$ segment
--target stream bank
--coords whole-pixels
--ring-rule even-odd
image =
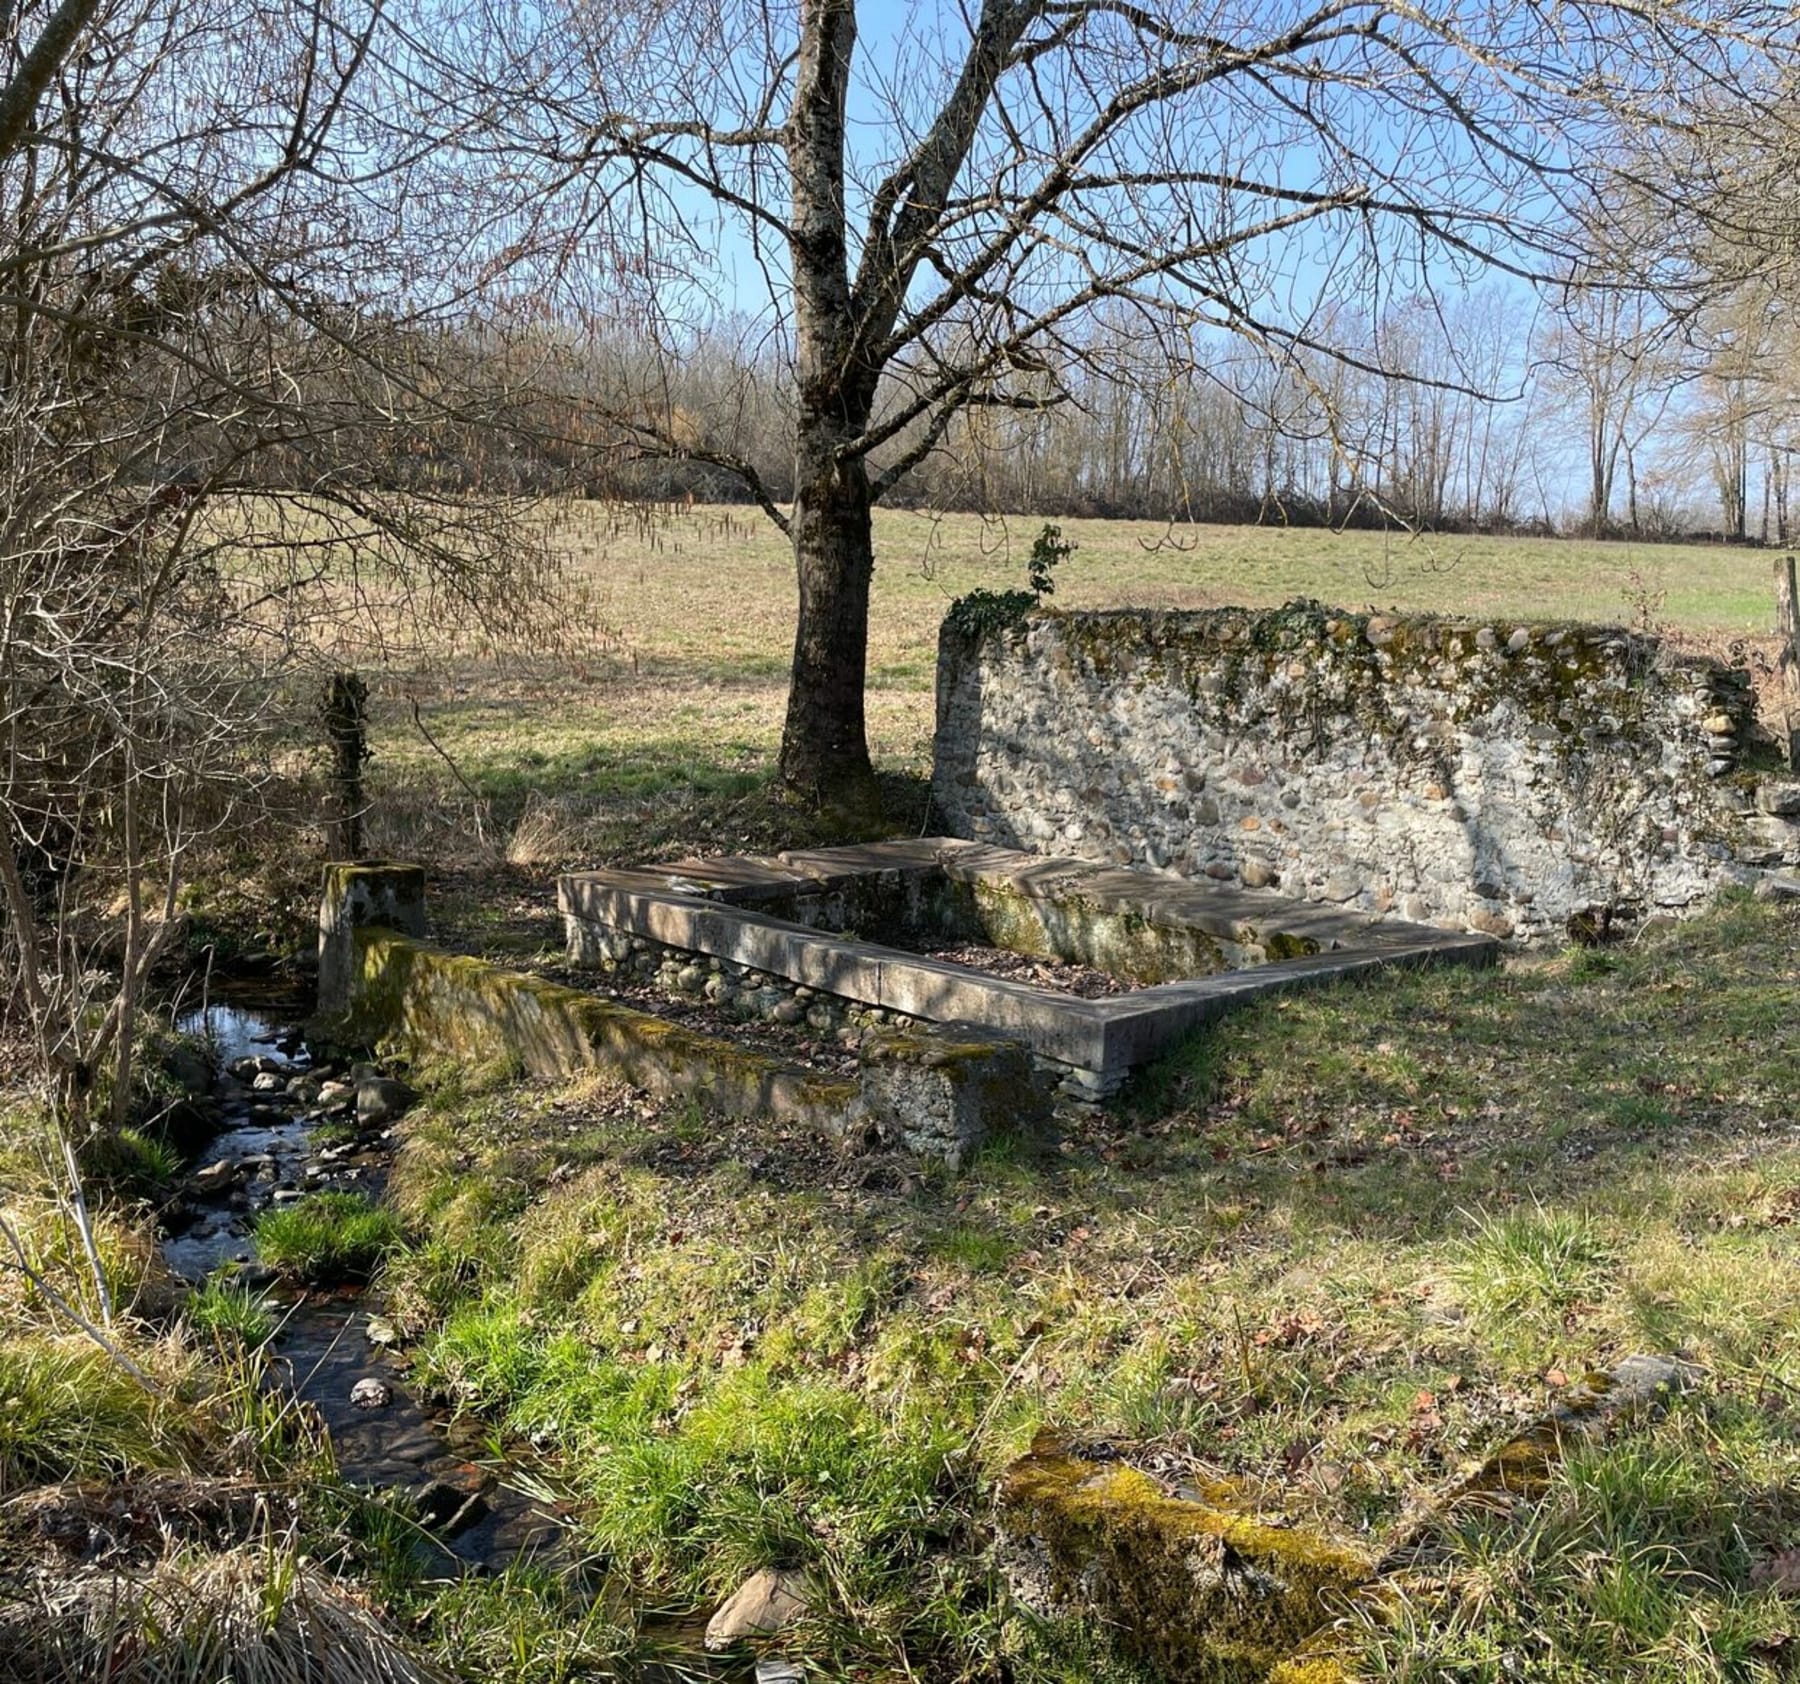
[[[179,1019],[178,1030],[212,1048],[213,1076],[207,1096],[219,1123],[178,1197],[164,1211],[163,1257],[171,1270],[197,1289],[216,1273],[266,1298],[277,1316],[272,1379],[313,1413],[329,1435],[338,1474],[348,1486],[389,1494],[419,1520],[427,1571],[495,1573],[554,1548],[565,1531],[557,1511],[506,1481],[512,1467],[471,1423],[454,1420],[421,1398],[392,1347],[393,1334],[361,1285],[306,1288],[284,1282],[256,1255],[253,1227],[260,1213],[328,1190],[380,1198],[394,1146],[394,1125],[412,1094],[402,1081],[370,1064],[314,1056],[300,1028],[309,1004],[297,996],[263,993],[209,1004]]]
[[[586,1588],[596,1602],[627,1603],[628,1589],[609,1583],[575,1544],[568,1506],[544,1491],[530,1446],[502,1444],[479,1420],[443,1410],[417,1388],[379,1301],[365,1285],[302,1286],[284,1279],[258,1257],[253,1229],[259,1214],[325,1191],[381,1198],[398,1143],[397,1123],[415,1095],[393,1071],[313,1050],[302,1032],[311,1001],[266,988],[215,1002],[180,1017],[177,1029],[210,1049],[211,1074],[201,1101],[216,1121],[177,1197],[164,1207],[161,1250],[170,1270],[195,1288],[222,1277],[264,1298],[276,1316],[269,1380],[308,1409],[327,1434],[339,1479],[417,1519],[416,1567],[426,1581],[498,1576],[534,1563]],[[708,1654],[703,1611],[697,1615],[632,1614],[641,1656],[630,1673],[650,1684],[797,1684],[803,1675],[788,1662]]]

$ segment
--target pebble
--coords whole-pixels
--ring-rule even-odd
[[[223,1191],[232,1185],[236,1177],[237,1167],[230,1159],[220,1159],[193,1174],[190,1178],[190,1187],[194,1192],[203,1196]]]
[[[354,1407],[366,1410],[376,1410],[386,1408],[392,1401],[392,1389],[383,1381],[371,1375],[358,1380],[351,1389],[349,1400]]]

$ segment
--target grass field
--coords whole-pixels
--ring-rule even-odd
[[[1800,959],[1798,916],[1742,898],[1627,952],[1392,976],[1262,1004],[1185,1047],[1121,1106],[1048,1151],[992,1149],[959,1179],[912,1159],[849,1155],[755,1117],[728,1126],[597,1083],[439,1094],[411,1120],[394,1190],[421,1241],[387,1277],[426,1382],[547,1455],[593,1549],[662,1606],[705,1610],[769,1561],[806,1568],[818,1590],[813,1622],[787,1646],[816,1677],[1025,1684],[1151,1683],[1106,1648],[1098,1626],[1040,1629],[1005,1598],[988,1563],[994,1479],[1042,1426],[1129,1448],[1171,1480],[1231,1482],[1256,1513],[1374,1545],[1416,1501],[1547,1407],[1575,1376],[1633,1351],[1680,1351],[1706,1370],[1699,1390],[1668,1413],[1569,1457],[1539,1499],[1469,1511],[1450,1530],[1441,1561],[1346,1615],[1327,1645],[1356,1681],[1775,1684],[1800,1594],[1800,1296],[1792,1263],[1800,1158],[1792,1101],[1800,1063],[1792,1000]],[[425,1617],[451,1652],[492,1655],[495,1675],[580,1612],[514,1583],[470,1611],[437,1604]]]
[[[667,808],[689,796],[747,795],[767,782],[779,741],[793,631],[794,577],[787,541],[756,511],[721,507],[657,513],[590,503],[552,505],[547,515],[583,594],[573,641],[549,656],[523,652],[497,665],[388,674],[373,792],[400,813],[400,840],[417,782],[441,794],[451,775],[411,724],[410,700],[468,783],[510,824],[533,794],[571,802],[601,823],[586,842],[604,851],[610,838],[674,835]],[[1266,527],[1172,527],[1144,522],[1065,520],[1061,528],[1080,547],[1059,572],[1055,604],[1065,607],[1275,605],[1303,595],[1347,607],[1388,607],[1487,617],[1654,623],[1711,644],[1766,631],[1772,615],[1768,555],[1745,549],[1478,537],[1435,539]],[[1042,521],[880,512],[867,696],[871,747],[880,766],[915,778],[928,769],[937,629],[951,601],[972,589],[1023,586],[1025,557]]]
[[[1131,1446],[1161,1466],[1234,1481],[1263,1512],[1374,1542],[1421,1496],[1549,1403],[1573,1375],[1635,1350],[1682,1351],[1708,1370],[1698,1395],[1598,1452],[1573,1455],[1530,1509],[1469,1515],[1432,1574],[1346,1616],[1330,1643],[1357,1680],[1771,1682],[1783,1674],[1800,1571],[1800,1309],[1788,1260],[1800,1178],[1791,1000],[1800,954],[1795,915],[1743,899],[1627,952],[1513,960],[1497,972],[1394,976],[1258,1008],[1186,1048],[1124,1104],[1050,1153],[993,1151],[956,1182],[918,1164],[862,1163],[754,1118],[721,1130],[694,1111],[606,1087],[441,1089],[410,1125],[394,1192],[419,1239],[386,1280],[429,1385],[544,1452],[594,1551],[664,1607],[705,1610],[761,1563],[801,1564],[826,1592],[794,1646],[819,1676],[1079,1684],[1142,1679],[1092,1628],[1039,1628],[1005,1598],[986,1556],[995,1475],[1043,1423]],[[581,506],[562,529],[600,633],[581,654],[412,679],[428,726],[485,804],[489,837],[521,870],[435,880],[437,915],[479,945],[555,946],[543,893],[554,863],[811,840],[804,817],[769,799],[791,631],[791,565],[779,536],[741,511],[700,510],[658,521]],[[1749,551],[1492,540],[1389,547],[1375,536],[1206,528],[1189,538],[1120,523],[1063,522],[1080,547],[1058,583],[1059,606],[1273,604],[1296,597],[1512,619],[1572,618],[1659,625],[1713,648],[1763,629],[1768,559]],[[928,764],[936,626],[955,595],[1019,584],[1035,523],[890,515],[881,520],[869,707],[877,759],[915,782]],[[418,1607],[436,1645],[500,1677],[592,1616],[563,1586],[512,1579]],[[382,747],[392,809],[442,798],[445,769],[393,710]],[[645,1640],[626,1618],[606,1641],[623,1658]]]
[[[137,1489],[170,1478],[284,1492],[285,1543],[258,1556],[269,1584],[328,1569],[454,1677],[491,1684],[696,1677],[693,1621],[765,1564],[806,1570],[811,1613],[783,1643],[813,1677],[891,1684],[1153,1684],[1093,1621],[1039,1622],[1012,1600],[992,1553],[996,1478],[1046,1425],[1203,1487],[1223,1480],[1261,1517],[1378,1549],[1415,1504],[1544,1410],[1586,1369],[1637,1351],[1681,1352],[1704,1372],[1690,1396],[1567,1458],[1531,1500],[1458,1512],[1428,1564],[1343,1607],[1306,1678],[1418,1684],[1780,1684],[1800,1630],[1800,1134],[1799,911],[1733,895],[1707,915],[1619,949],[1513,956],[1493,971],[1419,971],[1262,1003],[1180,1048],[1116,1104],[1048,1141],[999,1141],[964,1172],[627,1091],[602,1077],[547,1086],[426,1062],[382,1209],[288,1210],[300,1227],[258,1237],[298,1277],[365,1220],[363,1257],[423,1383],[512,1452],[569,1520],[571,1560],[447,1583],[418,1569],[404,1517],[334,1487],[318,1435],[272,1400],[252,1349],[268,1332],[261,1302],[214,1290],[183,1304],[152,1266],[142,1207],[107,1200],[100,1237],[122,1348],[159,1383],[130,1386],[12,1271],[1,1271],[0,1563],[43,1552],[26,1492]],[[372,840],[431,865],[435,931],[491,951],[556,951],[554,866],[679,851],[839,840],[771,793],[791,624],[791,564],[777,535],[743,511],[699,510],[659,520],[581,504],[558,529],[587,594],[586,631],[510,658],[381,672]],[[1298,596],[1492,617],[1660,621],[1714,647],[1761,628],[1768,561],[1754,552],[1472,540],[1436,549],[1326,534],[1064,522],[1079,547],[1056,596],[1068,605],[1274,603]],[[871,657],[874,742],[896,795],[917,797],[927,760],[936,625],[956,594],[1019,584],[1036,520],[999,525],[884,515]],[[81,1255],[33,1116],[0,1114],[0,1180],[31,1247],[89,1316]],[[316,860],[290,837],[252,865],[284,868],[309,916]]]

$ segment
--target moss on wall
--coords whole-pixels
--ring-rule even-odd
[[[1746,674],[1621,628],[1358,614],[1299,600],[1276,610],[1039,612],[976,646],[947,633],[941,647],[934,795],[949,832],[981,841],[1223,878],[1368,912],[1455,924],[1501,936],[1557,937],[1585,908],[1675,908],[1703,902],[1731,857],[1760,866],[1800,857],[1800,831],[1770,840],[1742,817],[1749,800],[1731,778],[1751,750],[1752,700]]]
[[[393,1038],[419,1057],[458,1058],[487,1063],[502,1059],[530,1075],[559,1076],[584,1067],[605,1066],[646,1091],[684,1093],[724,1113],[766,1112],[836,1131],[857,1097],[854,1084],[820,1077],[729,1041],[576,990],[457,955],[378,927],[356,931],[356,971],[348,1029],[366,1039]]]

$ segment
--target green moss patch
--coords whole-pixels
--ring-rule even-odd
[[[1037,1558],[1020,1576],[1039,1571],[1052,1603],[1072,1602],[1079,1611],[1115,1626],[1123,1644],[1173,1680],[1259,1679],[1335,1615],[1372,1575],[1373,1563],[1362,1550],[1303,1528],[1269,1524],[1253,1514],[1174,1494],[1133,1466],[1089,1461],[1047,1433],[1000,1480],[1000,1512],[1016,1557]]]

